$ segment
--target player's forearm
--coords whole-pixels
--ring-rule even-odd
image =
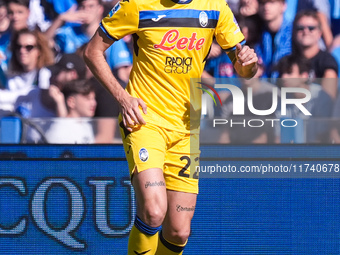
[[[227,53],[229,58],[233,63],[234,67],[236,71],[240,77],[249,79],[253,77],[254,77],[257,72],[258,68],[257,61],[258,63],[258,59],[254,49],[249,48],[247,45],[243,46],[239,43],[235,46],[237,48],[236,49]]]
[[[258,67],[257,63],[251,63],[253,64],[243,66],[243,65],[238,62],[236,62],[234,66],[236,71],[240,77],[245,78],[249,79],[252,78],[256,74]]]
[[[84,59],[86,63],[94,75],[102,85],[104,85],[111,94],[116,98],[119,103],[122,99],[128,95],[126,91],[122,87],[112,73],[111,70],[106,61],[104,55],[102,51],[93,49],[88,45],[84,53]]]

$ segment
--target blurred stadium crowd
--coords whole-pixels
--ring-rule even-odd
[[[87,68],[82,57],[83,50],[87,43],[95,32],[101,20],[120,1],[112,0],[0,0],[0,117],[14,115],[26,120],[42,119],[53,119],[52,123],[42,124],[44,131],[44,141],[51,143],[111,143],[115,141],[115,137],[119,107],[111,95],[100,85]],[[279,129],[264,125],[260,128],[246,127],[229,127],[220,132],[215,142],[232,143],[268,143],[291,142],[324,143],[340,143],[340,98],[338,94],[338,78],[340,62],[340,0],[227,0],[235,16],[234,22],[238,23],[250,47],[254,48],[259,57],[259,70],[254,79],[246,81],[238,78],[231,61],[216,43],[212,45],[202,78],[208,84],[232,82],[247,94],[248,88],[252,88],[253,105],[257,109],[271,109],[273,88],[296,87],[308,89],[312,97],[304,106],[312,113],[312,117],[305,117],[298,108],[287,109],[286,118],[305,120],[303,132],[294,136],[302,136],[303,139],[290,138],[285,140]],[[128,36],[114,43],[105,53],[110,68],[124,88],[127,83],[132,64],[133,48],[133,36]],[[219,90],[219,94],[223,103],[219,106],[210,105],[202,119],[214,118],[227,119],[234,118],[230,91]],[[259,118],[248,110],[243,118]],[[40,142],[32,133],[26,142]],[[272,117],[281,118],[279,108]],[[81,120],[96,120],[93,125]],[[301,94],[295,93],[292,97],[301,99]]]

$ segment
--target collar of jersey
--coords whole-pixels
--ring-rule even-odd
[[[178,4],[187,4],[193,1],[191,0],[171,0],[174,2]]]

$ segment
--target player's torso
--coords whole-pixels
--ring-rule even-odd
[[[224,0],[215,0],[211,1],[201,0],[184,1],[166,0],[147,0],[143,1],[133,0],[122,0],[102,22],[103,30],[114,39],[119,39],[128,34],[132,34],[134,39],[134,57],[133,66],[127,90],[132,96],[143,99],[149,108],[148,113],[145,117],[146,121],[176,130],[186,130],[192,108],[198,113],[200,105],[201,90],[197,89],[198,84],[190,84],[190,78],[200,78],[204,68],[205,61],[208,56],[214,35],[225,50],[242,40],[243,36],[239,34],[239,29],[234,20],[231,12]]]
[[[149,104],[156,106],[152,110],[156,111],[160,114],[169,113],[164,115],[166,119],[172,120],[177,119],[183,121],[183,115],[193,99],[190,83],[190,78],[200,78],[203,71],[206,59],[209,53],[219,15],[219,11],[206,1],[202,1],[194,0],[187,4],[177,4],[170,0],[152,0],[150,1],[143,1],[139,6],[139,29],[135,36],[135,58],[131,82],[133,83],[129,87],[129,92],[136,96],[143,98]],[[200,92],[197,88],[196,95],[200,98]]]
[[[146,62],[156,70],[158,74],[173,80],[181,80],[186,77],[199,78],[203,69],[205,60],[209,52],[219,14],[218,10],[214,10],[212,5],[204,1],[193,0],[188,4],[177,4],[169,0],[160,1],[158,0],[144,1],[139,6],[139,31],[135,34],[138,36],[136,42],[138,47],[138,51],[136,55],[136,63],[141,62]]]

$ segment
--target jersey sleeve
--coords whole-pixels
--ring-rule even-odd
[[[239,43],[243,44],[245,43],[245,39],[237,22],[236,19],[233,14],[228,5],[224,3],[225,4],[221,5],[220,14],[215,31],[215,34],[216,40],[223,50],[228,51],[226,52],[231,51],[235,49],[236,44]]]
[[[139,12],[136,0],[122,0],[117,3],[112,9],[109,13],[101,22],[100,27],[109,38],[116,41],[122,38],[126,35],[135,33],[138,31],[139,19]]]

